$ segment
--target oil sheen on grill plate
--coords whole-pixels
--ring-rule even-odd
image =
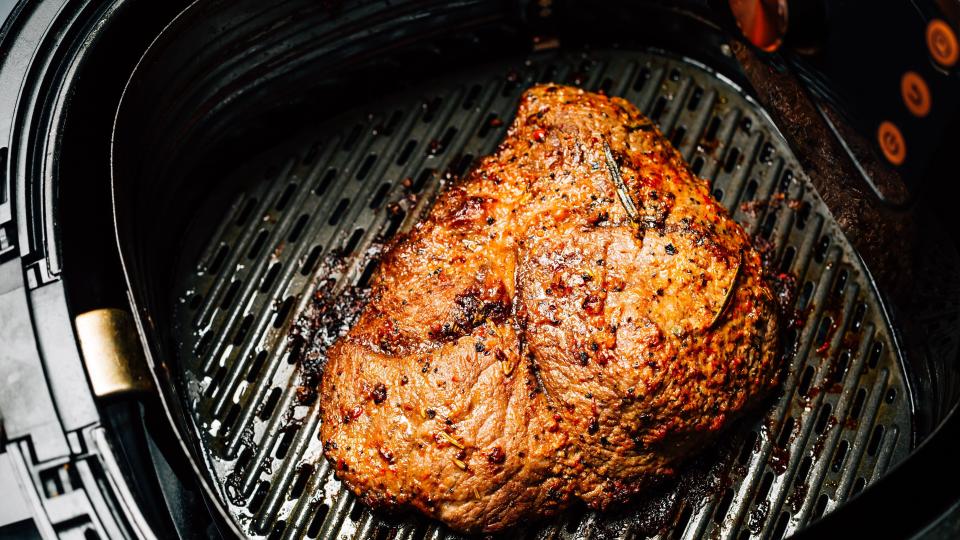
[[[681,154],[693,173],[707,180],[712,197],[741,225],[769,269],[779,274],[773,292],[792,307],[783,327],[784,379],[771,395],[678,468],[676,478],[645,489],[628,503],[600,512],[578,502],[552,519],[523,521],[509,536],[574,539],[643,537],[780,538],[841,505],[908,453],[911,442],[910,396],[891,329],[868,274],[766,113],[735,84],[695,62],[658,52],[569,50],[522,57],[447,75],[305,129],[237,166],[211,197],[208,214],[221,216],[215,229],[197,228],[206,246],[194,261],[184,259],[178,312],[182,373],[208,468],[234,520],[252,538],[455,538],[449,528],[416,512],[393,514],[373,510],[336,479],[333,464],[324,457],[318,383],[328,347],[351,328],[369,300],[369,284],[390,237],[412,231],[480,156],[494,155],[510,127],[523,92],[537,82],[558,81],[625,99],[643,111]],[[610,182],[603,147],[583,142],[600,167],[587,177]],[[633,174],[616,142],[607,140],[624,182]],[[434,451],[461,450],[445,439],[431,442]],[[526,377],[518,361],[505,367],[516,380]],[[440,466],[459,474],[459,466],[444,453]],[[619,202],[609,203],[612,219],[623,220]],[[707,310],[683,313],[694,324]],[[596,228],[599,234],[616,232],[611,223]],[[386,406],[399,394],[386,387]],[[541,243],[528,249],[553,250],[551,244]],[[704,299],[713,301],[716,291],[704,290]],[[580,370],[578,354],[569,369]],[[639,209],[641,192],[631,192]],[[713,286],[725,287],[722,275]]]
[[[705,444],[774,388],[779,372],[777,309],[771,287],[764,281],[761,260],[742,229],[712,197],[707,183],[691,174],[680,155],[650,121],[625,100],[549,83],[524,92],[512,125],[498,149],[440,195],[427,218],[389,246],[372,281],[369,302],[354,327],[329,350],[320,391],[323,449],[339,477],[369,505],[413,507],[461,531],[501,531],[523,520],[552,515],[580,500],[602,510],[673,474],[680,461]]]

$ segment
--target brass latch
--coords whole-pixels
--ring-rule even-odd
[[[128,311],[112,308],[103,308],[80,314],[74,319],[84,361],[95,395],[102,397],[132,392],[147,392],[153,390],[153,384],[137,334],[132,316]]]

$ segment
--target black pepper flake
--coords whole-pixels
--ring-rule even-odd
[[[599,424],[597,419],[593,418],[588,426],[588,433],[592,435],[597,433],[599,430]]]
[[[489,225],[490,225],[494,224],[495,220],[493,217],[489,217],[486,219],[486,223]]]
[[[588,392],[588,393],[585,394],[585,398],[590,399],[594,398],[593,397],[593,394]]]
[[[435,418],[436,414],[436,411],[432,409],[428,409],[425,411],[427,418],[431,419]]]
[[[482,342],[478,341],[475,343],[475,347],[474,347],[476,352],[480,353],[484,352],[485,348],[484,344]]]
[[[598,351],[599,347],[599,345],[595,342],[591,342],[590,347],[592,351]]]
[[[387,398],[387,388],[382,382],[375,385],[371,396],[375,404],[380,404],[384,402]]]
[[[589,358],[588,354],[585,352],[581,351],[580,353],[579,351],[579,359],[580,363],[582,366],[586,366],[588,364]]]
[[[670,255],[675,255],[677,252],[676,248],[671,244],[666,244],[665,249],[666,253]]]

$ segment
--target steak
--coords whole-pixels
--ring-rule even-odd
[[[765,396],[777,383],[780,370],[777,305],[770,286],[764,281],[761,260],[744,231],[711,196],[706,182],[692,174],[679,154],[649,120],[627,101],[560,85],[540,85],[525,91],[512,125],[496,153],[481,159],[464,178],[445,189],[425,219],[392,242],[371,282],[371,298],[353,328],[331,347],[320,387],[324,452],[347,487],[373,507],[415,508],[461,532],[494,532],[526,520],[552,515],[580,500],[598,510],[625,500],[676,471],[679,464]]]

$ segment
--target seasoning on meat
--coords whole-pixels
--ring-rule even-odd
[[[332,346],[320,387],[324,452],[347,487],[373,506],[417,509],[463,532],[495,532],[520,522],[557,513],[579,499],[599,510],[627,499],[675,471],[679,464],[762,398],[777,384],[779,370],[778,325],[773,291],[763,279],[760,258],[742,229],[710,195],[707,183],[693,175],[663,135],[629,102],[564,86],[542,84],[525,92],[510,130],[495,154],[483,158],[465,177],[442,193],[426,218],[391,244],[372,280],[370,301],[352,330]]]

